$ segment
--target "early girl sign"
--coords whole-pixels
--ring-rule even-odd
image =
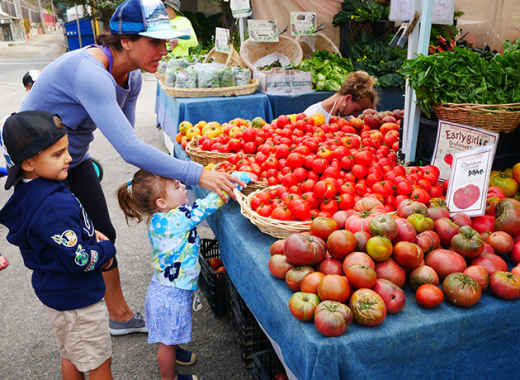
[[[443,180],[449,179],[453,157],[456,153],[490,145],[494,146],[492,156],[494,157],[499,136],[499,134],[487,130],[450,122],[439,120],[439,123],[434,151],[432,159],[432,164],[438,167],[440,171],[439,178]]]

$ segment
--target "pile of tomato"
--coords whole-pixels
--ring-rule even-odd
[[[295,318],[305,322],[312,321],[319,332],[326,336],[337,336],[343,334],[352,322],[366,326],[375,326],[383,323],[388,314],[399,313],[405,306],[407,297],[403,289],[406,285],[414,291],[416,304],[424,308],[438,308],[445,300],[459,307],[471,307],[477,304],[487,289],[498,298],[510,300],[520,299],[520,202],[511,198],[503,198],[498,201],[494,215],[472,218],[462,213],[451,214],[441,199],[434,199],[427,205],[407,199],[402,201],[394,214],[385,213],[374,197],[365,197],[358,201],[352,210],[343,215],[336,213],[333,218],[317,217],[311,222],[310,232],[294,233],[285,239],[275,241],[271,246],[268,267],[274,277],[284,280],[293,293],[289,300],[289,309]]]
[[[259,215],[280,220],[292,220],[307,221],[317,216],[331,217],[337,210],[350,210],[360,198],[371,195],[382,202],[386,211],[394,211],[401,201],[408,198],[426,203],[432,198],[441,197],[445,194],[447,182],[443,185],[438,182],[439,170],[434,165],[406,168],[397,164],[396,152],[398,148],[400,123],[399,112],[377,112],[373,110],[367,110],[358,117],[348,121],[342,118],[331,118],[328,125],[318,117],[310,117],[300,114],[290,118],[284,115],[259,129],[249,128],[231,137],[224,134],[214,139],[205,138],[200,140],[202,149],[215,149],[219,151],[239,151],[220,164],[218,170],[227,171],[238,170],[252,172],[267,186],[281,185],[256,194],[251,200],[251,206]]]

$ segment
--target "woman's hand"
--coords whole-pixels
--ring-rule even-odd
[[[233,199],[236,199],[233,190],[238,183],[243,188],[247,185],[238,178],[227,173],[203,169],[202,173],[199,179],[199,185],[208,190],[216,192],[223,201],[227,203],[227,198],[224,192],[228,195]]]

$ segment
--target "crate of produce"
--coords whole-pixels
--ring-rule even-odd
[[[286,379],[288,378],[282,365],[278,357],[273,349],[268,349],[255,353],[251,355],[252,361],[251,373],[254,379],[259,380]]]
[[[226,314],[228,304],[227,275],[222,265],[219,248],[217,240],[209,239],[201,239],[201,246],[199,260],[201,268],[199,279],[199,285],[202,292],[206,297],[212,309],[217,316],[222,316]]]
[[[239,340],[242,352],[242,359],[251,365],[251,355],[255,353],[271,347],[269,340],[261,328],[253,315],[234,287],[228,277],[229,306],[228,306],[232,323],[237,330],[239,336]]]

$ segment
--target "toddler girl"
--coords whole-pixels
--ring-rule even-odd
[[[197,379],[196,375],[175,375],[175,364],[191,365],[195,363],[196,357],[194,353],[182,349],[176,345],[191,342],[192,328],[191,311],[194,292],[197,288],[197,281],[200,271],[199,258],[200,241],[195,227],[225,202],[215,193],[211,193],[203,199],[199,199],[189,206],[185,186],[179,181],[158,176],[140,169],[131,181],[118,189],[118,200],[126,218],[134,218],[139,222],[146,218],[149,223],[148,233],[152,246],[153,265],[155,272],[147,292],[145,304],[146,324],[148,331],[148,343],[160,343],[157,355],[162,380],[180,380]],[[244,172],[235,172],[234,175],[246,183],[251,181],[252,175]]]

